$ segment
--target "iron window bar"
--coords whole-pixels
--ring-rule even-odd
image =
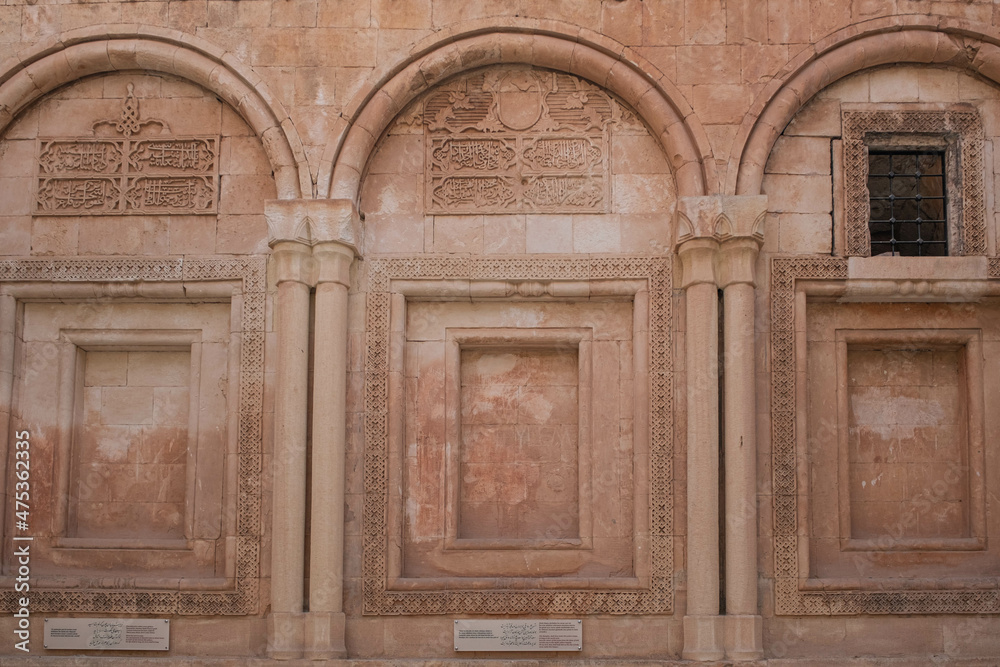
[[[947,198],[945,183],[945,151],[915,150],[870,150],[869,159],[868,185],[870,204],[869,230],[871,237],[871,255],[890,254],[894,256],[944,256],[948,255]]]

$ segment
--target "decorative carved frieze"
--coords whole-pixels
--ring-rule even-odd
[[[423,103],[426,179],[425,206],[428,213],[592,213],[609,211],[610,127],[619,122],[633,122],[631,114],[595,86],[570,75],[524,68],[488,70],[469,75],[443,87]]]
[[[219,166],[218,162],[219,136],[172,136],[165,122],[155,119],[140,121],[137,101],[130,83],[120,118],[116,121],[104,119],[93,124],[95,132],[115,131],[123,137],[107,138],[80,137],[39,139],[37,151],[38,174],[34,204],[35,215],[213,214],[217,212]],[[149,126],[161,132],[154,137],[132,137]]]

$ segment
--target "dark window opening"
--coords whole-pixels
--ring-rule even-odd
[[[890,151],[870,150],[868,161],[868,185],[870,201],[869,227],[871,239],[871,255],[916,256],[948,256],[947,204],[945,186],[945,152],[926,150],[898,150]]]

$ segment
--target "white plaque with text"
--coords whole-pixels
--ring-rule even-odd
[[[458,620],[454,622],[454,646],[457,651],[582,651],[582,621],[572,619],[557,619],[555,620]]]
[[[44,625],[44,645],[45,649],[99,650],[165,651],[169,649],[169,638],[170,622],[166,619],[65,618],[46,618]]]

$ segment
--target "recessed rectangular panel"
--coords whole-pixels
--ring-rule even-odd
[[[569,613],[669,613],[672,608],[672,488],[670,477],[672,418],[670,348],[670,262],[650,257],[594,257],[587,259],[486,258],[442,257],[375,259],[369,264],[365,374],[365,505],[364,614],[442,614],[456,608],[502,614],[548,613],[558,607]],[[572,389],[573,354],[576,358],[576,516],[572,511],[571,484],[534,485],[534,494],[565,493],[555,501],[569,520],[551,538],[537,532],[503,533],[494,525],[485,537],[473,536],[482,526],[468,522],[473,481],[461,472],[475,459],[497,459],[499,466],[556,464],[573,463],[572,390],[539,410],[555,386]],[[500,362],[510,352],[517,358],[503,361],[545,391],[508,402],[494,400],[491,388],[506,381]],[[486,501],[514,503],[515,493],[492,486]],[[483,417],[495,408],[507,417]],[[499,427],[500,435],[481,433],[488,428]],[[384,549],[387,540],[399,548]]]
[[[461,349],[461,459],[460,464],[458,538],[491,538],[532,540],[580,538],[578,496],[579,458],[579,356],[577,347],[521,347],[517,345]]]
[[[964,362],[964,349],[952,347],[848,346],[847,359],[849,490],[852,539],[875,539],[888,535],[894,539],[957,538],[970,537],[967,428]]]
[[[190,350],[154,351],[135,348],[127,351],[81,350],[83,370],[82,387],[82,412],[74,441],[71,499],[72,513],[68,535],[72,537],[103,538],[152,539],[185,538],[185,526],[191,361]]]

